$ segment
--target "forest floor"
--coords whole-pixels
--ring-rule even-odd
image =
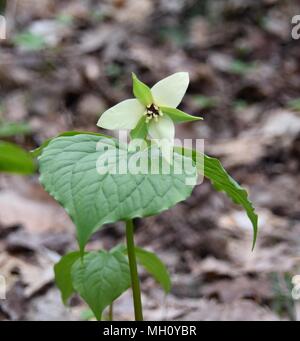
[[[295,1],[261,0],[196,1],[192,0],[155,0],[73,1],[25,0],[18,3],[13,34],[0,46],[0,116],[3,121],[26,122],[32,129],[26,136],[17,136],[12,139],[30,150],[62,131],[77,130],[99,131],[95,124],[101,112],[121,100],[131,97],[131,72],[135,72],[145,83],[152,84],[176,71],[189,71],[191,83],[181,108],[188,113],[205,117],[203,122],[178,125],[177,137],[204,138],[206,153],[220,159],[227,170],[237,181],[248,189],[259,216],[259,235],[255,251],[251,251],[252,229],[245,214],[222,194],[215,191],[207,181],[196,187],[190,199],[157,216],[137,221],[136,241],[138,245],[156,251],[169,268],[173,283],[172,291],[166,297],[154,280],[141,270],[145,318],[149,320],[300,320],[300,303],[292,299],[292,277],[300,272],[300,42],[291,39],[291,18],[300,12],[300,7]],[[0,272],[7,280],[7,298],[0,301],[0,319],[19,320],[69,320],[90,319],[90,313],[77,296],[71,300],[71,308],[64,307],[54,283],[53,265],[63,253],[77,248],[74,226],[62,208],[44,192],[38,181],[38,175],[23,177],[0,175]],[[110,248],[124,239],[124,225],[118,223],[107,226],[93,236],[88,248]],[[119,299],[115,306],[116,319],[131,320],[133,315],[130,291]]]

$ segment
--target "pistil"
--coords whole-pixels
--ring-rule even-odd
[[[145,113],[146,117],[146,123],[150,123],[148,122],[152,119],[154,119],[157,123],[159,116],[163,116],[163,114],[160,110],[159,107],[154,104],[152,104],[147,106],[147,109]]]

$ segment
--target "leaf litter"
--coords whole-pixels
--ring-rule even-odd
[[[133,70],[149,85],[178,70],[185,70],[191,73],[191,88],[182,108],[190,113],[204,116],[205,120],[199,127],[190,125],[178,128],[178,137],[206,138],[206,152],[220,158],[231,174],[248,189],[261,219],[257,248],[251,253],[251,231],[244,215],[221,194],[214,192],[206,182],[195,189],[191,198],[167,212],[139,223],[136,237],[139,245],[156,251],[167,265],[174,280],[172,291],[161,308],[163,293],[146,273],[141,272],[146,319],[211,320],[262,320],[299,319],[299,303],[290,299],[290,278],[299,272],[299,219],[300,119],[297,101],[299,91],[299,46],[291,42],[287,24],[297,9],[296,3],[275,1],[235,1],[219,2],[205,1],[205,6],[198,6],[196,1],[155,1],[139,0],[138,16],[132,9],[137,6],[135,1],[124,0],[95,2],[41,0],[37,4],[31,0],[18,3],[14,35],[30,32],[1,46],[0,73],[1,117],[8,121],[29,123],[32,129],[30,136],[10,138],[31,150],[45,139],[65,130],[94,130],[99,113],[130,95],[129,76]],[[53,282],[52,266],[61,254],[76,248],[73,225],[61,208],[46,195],[37,183],[37,176],[24,179],[0,175],[0,271],[7,279],[7,300],[0,300],[0,319],[21,320],[77,320],[82,318],[85,308],[77,297],[71,300],[72,309],[64,308]],[[89,248],[96,247],[99,243],[106,247],[122,242],[123,226],[114,224],[94,235]],[[115,319],[131,319],[130,296],[127,292],[119,300]],[[263,18],[264,26],[257,23],[257,17]],[[284,45],[290,43],[287,57]]]

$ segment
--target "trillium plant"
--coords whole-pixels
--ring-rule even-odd
[[[138,274],[138,265],[143,266],[161,286],[167,294],[171,289],[171,282],[168,270],[156,254],[136,246],[134,240],[134,219],[152,216],[170,208],[190,196],[200,176],[208,178],[216,190],[224,192],[233,202],[242,206],[245,210],[253,226],[253,248],[257,237],[257,216],[245,190],[225,171],[219,160],[210,157],[197,149],[187,148],[174,144],[175,132],[175,124],[179,123],[200,120],[199,116],[192,116],[178,109],[189,83],[189,75],[185,72],[178,72],[160,81],[151,88],[142,82],[133,74],[133,94],[135,98],[125,100],[104,112],[97,123],[99,127],[110,130],[123,130],[130,131],[130,141],[123,142],[111,136],[88,132],[65,132],[56,137],[46,141],[32,153],[38,158],[41,184],[65,209],[75,224],[79,249],[63,256],[54,268],[56,283],[61,292],[63,302],[67,304],[72,294],[79,294],[88,305],[97,319],[113,319],[113,302],[131,287],[133,297],[135,320],[143,320],[140,284]],[[105,224],[123,221],[126,241],[110,250],[87,251],[86,246],[92,234],[102,228]]]

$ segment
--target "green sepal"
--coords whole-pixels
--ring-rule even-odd
[[[137,125],[134,129],[131,130],[130,135],[130,136],[132,140],[137,139],[141,139],[145,140],[147,136],[148,132],[148,128],[146,123],[145,116],[143,116],[139,121]]]
[[[176,108],[166,107],[160,107],[160,109],[163,113],[168,115],[173,121],[175,123],[191,122],[192,121],[203,120],[203,118],[201,117],[193,116],[186,113]]]
[[[140,81],[134,73],[132,73],[133,87],[133,93],[136,98],[143,104],[146,106],[150,105],[153,103],[153,99],[152,94],[150,89],[147,85]]]

